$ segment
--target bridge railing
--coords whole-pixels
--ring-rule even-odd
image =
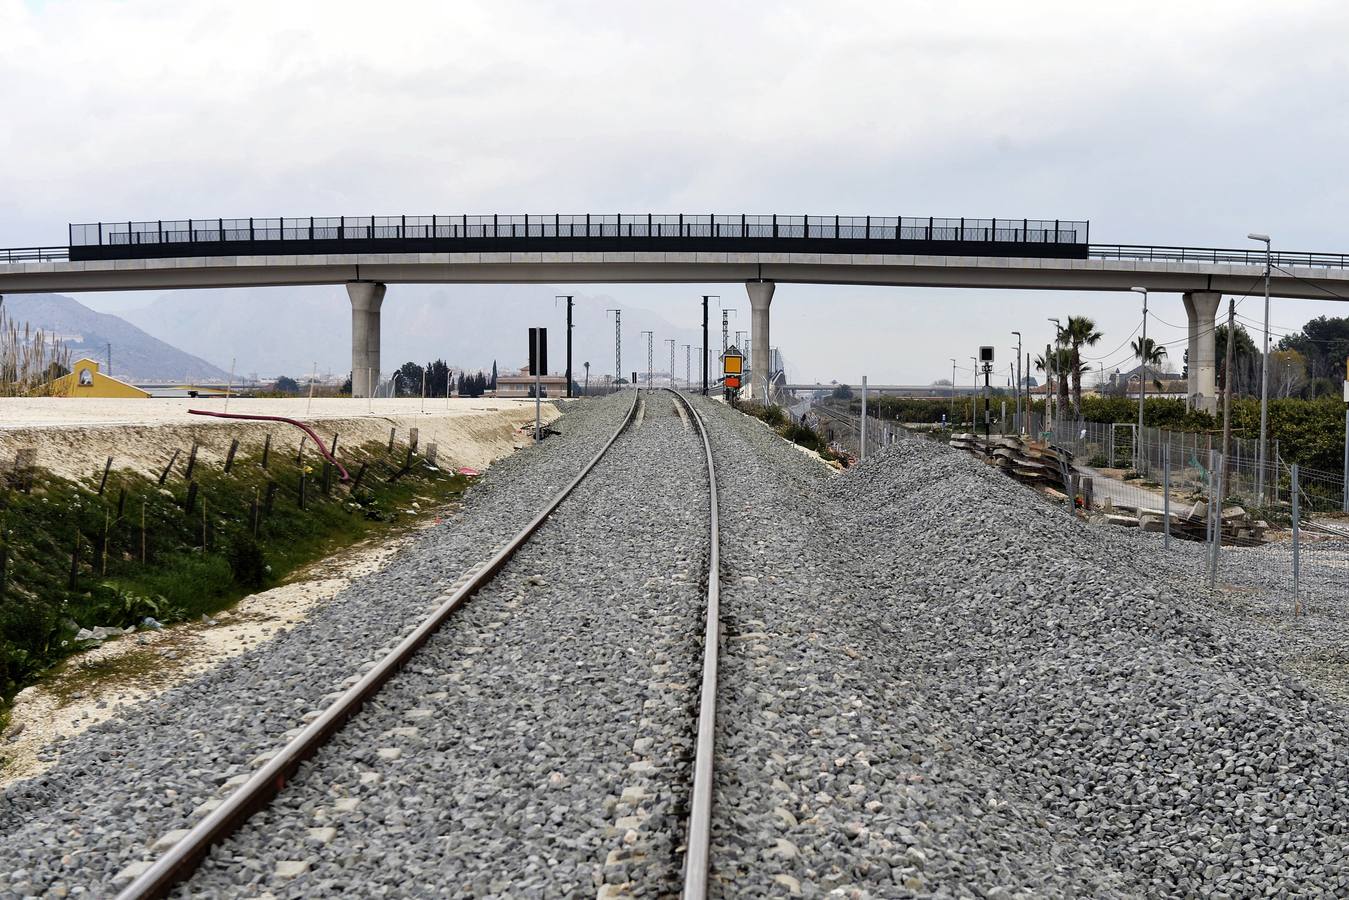
[[[1227,263],[1264,268],[1266,260],[1265,250],[1257,248],[1207,248],[1137,245],[1111,245],[1091,244],[1088,249],[1088,257],[1094,259],[1168,262]],[[1282,250],[1271,253],[1270,260],[1274,266],[1293,267],[1349,268],[1349,254]]]
[[[69,257],[68,247],[33,247],[24,248],[0,249],[0,263],[66,261]]]
[[[527,238],[736,238],[927,241],[932,242],[1087,244],[1089,227],[1088,221],[1025,219],[987,219],[881,216],[626,214],[466,215],[452,216],[381,216],[282,218],[232,218],[81,223],[68,226],[71,247],[190,243],[337,240],[387,240]]]

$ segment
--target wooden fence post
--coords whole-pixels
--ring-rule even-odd
[[[227,475],[231,470],[239,444],[239,439],[233,439],[229,448],[224,465],[224,471]]]
[[[173,466],[181,453],[181,449],[175,449],[168,463],[159,477],[158,482],[161,486],[165,484],[167,478],[171,471]]]
[[[271,436],[269,432],[265,437],[264,446],[261,462],[261,467],[263,470],[267,470],[269,461],[271,446]]]
[[[113,462],[113,457],[108,456],[105,465],[99,485],[97,493],[101,496],[104,492],[108,478],[111,466]]]

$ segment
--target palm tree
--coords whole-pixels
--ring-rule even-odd
[[[1068,347],[1060,345],[1052,350],[1049,356],[1047,370],[1044,355],[1037,356],[1033,363],[1037,369],[1045,372],[1048,387],[1051,381],[1057,381],[1054,385],[1057,396],[1058,416],[1062,419],[1063,411],[1068,405],[1069,391],[1068,386],[1072,371],[1072,351]],[[1050,394],[1046,392],[1046,403],[1049,404]]]
[[[1140,380],[1146,376],[1149,368],[1156,370],[1167,357],[1166,347],[1157,344],[1151,337],[1145,340],[1141,338],[1130,342],[1135,357],[1141,361],[1142,369],[1140,373]],[[1162,386],[1160,379],[1154,377],[1154,385],[1160,390]]]
[[[1068,368],[1072,376],[1073,407],[1075,418],[1080,420],[1082,415],[1082,398],[1081,379],[1084,369],[1080,351],[1082,346],[1094,346],[1103,336],[1096,328],[1094,320],[1084,316],[1070,316],[1061,335],[1061,341],[1069,347],[1071,357]]]

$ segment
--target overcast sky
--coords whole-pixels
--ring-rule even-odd
[[[1268,231],[1280,248],[1349,251],[1344,157],[1349,143],[1349,5],[1342,2],[900,2],[762,3],[283,2],[0,2],[0,160],[0,246],[64,245],[67,222],[221,216],[598,212],[719,212],[1086,218],[1099,242],[1243,246],[1248,231]],[[1128,366],[1127,340],[1140,318],[1137,298],[1130,295],[779,285],[774,303],[773,340],[793,363],[793,377],[928,383],[990,342],[1007,361],[1014,328],[1025,332],[1028,350],[1053,338],[1049,315],[1091,314],[1104,332],[1098,363]],[[742,286],[595,287],[681,324],[697,319],[697,295],[712,291],[748,310]],[[1184,342],[1179,296],[1154,295],[1150,337]],[[1280,332],[1343,308],[1331,303],[1275,300],[1273,320]],[[152,298],[82,294],[82,302],[113,313]],[[1261,301],[1250,297],[1239,311],[1258,321]],[[552,304],[553,287],[540,286],[540,302]]]

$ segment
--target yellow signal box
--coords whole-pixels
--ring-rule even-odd
[[[723,358],[723,371],[725,375],[739,375],[743,373],[743,355],[733,346],[728,348]]]

